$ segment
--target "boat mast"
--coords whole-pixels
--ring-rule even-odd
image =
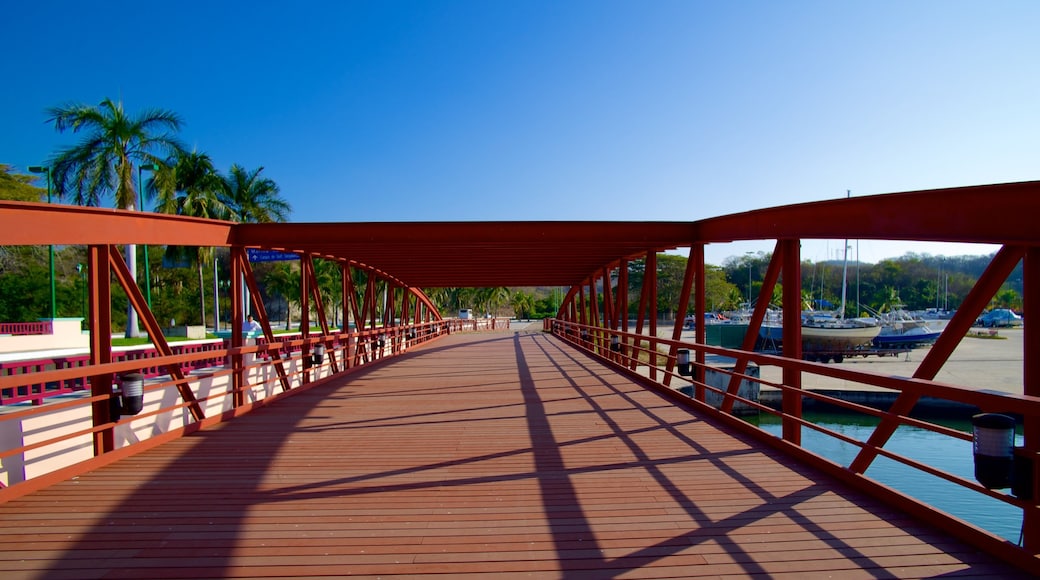
[[[845,241],[844,258],[842,281],[841,303],[839,311],[839,318],[844,319],[845,315],[847,286],[847,272],[848,244],[846,239]]]
[[[847,237],[844,241],[844,254],[842,279],[841,302],[839,313],[839,318],[844,320],[846,305],[847,283],[848,250],[849,246]],[[847,198],[851,197],[851,191],[847,189]]]

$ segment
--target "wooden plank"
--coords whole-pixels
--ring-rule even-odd
[[[391,363],[326,383],[240,417],[0,506],[0,573],[5,577],[305,577],[521,574],[549,578],[574,575],[692,578],[761,575],[812,577],[1026,576],[929,527],[837,484],[771,450],[763,450],[560,345],[546,334],[457,334]]]

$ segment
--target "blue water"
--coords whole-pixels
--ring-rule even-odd
[[[889,459],[879,455],[865,474],[878,481],[1017,544],[1021,538],[1022,512],[1018,508]],[[922,429],[905,425],[900,427],[886,445],[885,449],[974,482],[974,462],[971,442],[955,439]],[[877,423],[875,419],[855,415],[807,412],[804,419],[860,441],[867,441]],[[858,452],[859,448],[808,428],[802,428],[802,446],[817,454],[847,467]],[[765,431],[780,437],[781,429],[779,418],[763,413],[760,418],[750,420]],[[968,432],[972,429],[969,421],[942,421],[945,426]],[[1021,435],[1015,444],[1022,445]]]

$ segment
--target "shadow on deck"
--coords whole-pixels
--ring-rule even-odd
[[[770,449],[764,449],[659,396],[542,333],[455,334],[386,364],[333,379],[278,403],[0,506],[0,569],[5,577],[204,577],[486,575],[494,573],[543,577],[833,576],[875,578],[955,576],[1014,577],[1022,573],[864,495],[853,492]]]

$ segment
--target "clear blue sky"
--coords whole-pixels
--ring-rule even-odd
[[[7,65],[0,100],[0,161],[23,171],[76,141],[46,125],[46,107],[121,98],[128,112],[165,108],[184,116],[183,141],[210,155],[225,172],[232,163],[264,168],[294,206],[293,221],[538,220],[693,220],[763,207],[855,195],[1039,179],[1040,166],[1040,1],[652,1],[434,1],[310,2],[222,1],[170,3],[36,0],[5,5],[0,50]],[[859,249],[865,262],[903,254],[909,247],[864,242]],[[708,261],[771,248],[771,244],[709,247]],[[803,247],[805,259],[832,259],[844,243],[833,240]],[[924,253],[988,254],[989,248],[910,247]]]

